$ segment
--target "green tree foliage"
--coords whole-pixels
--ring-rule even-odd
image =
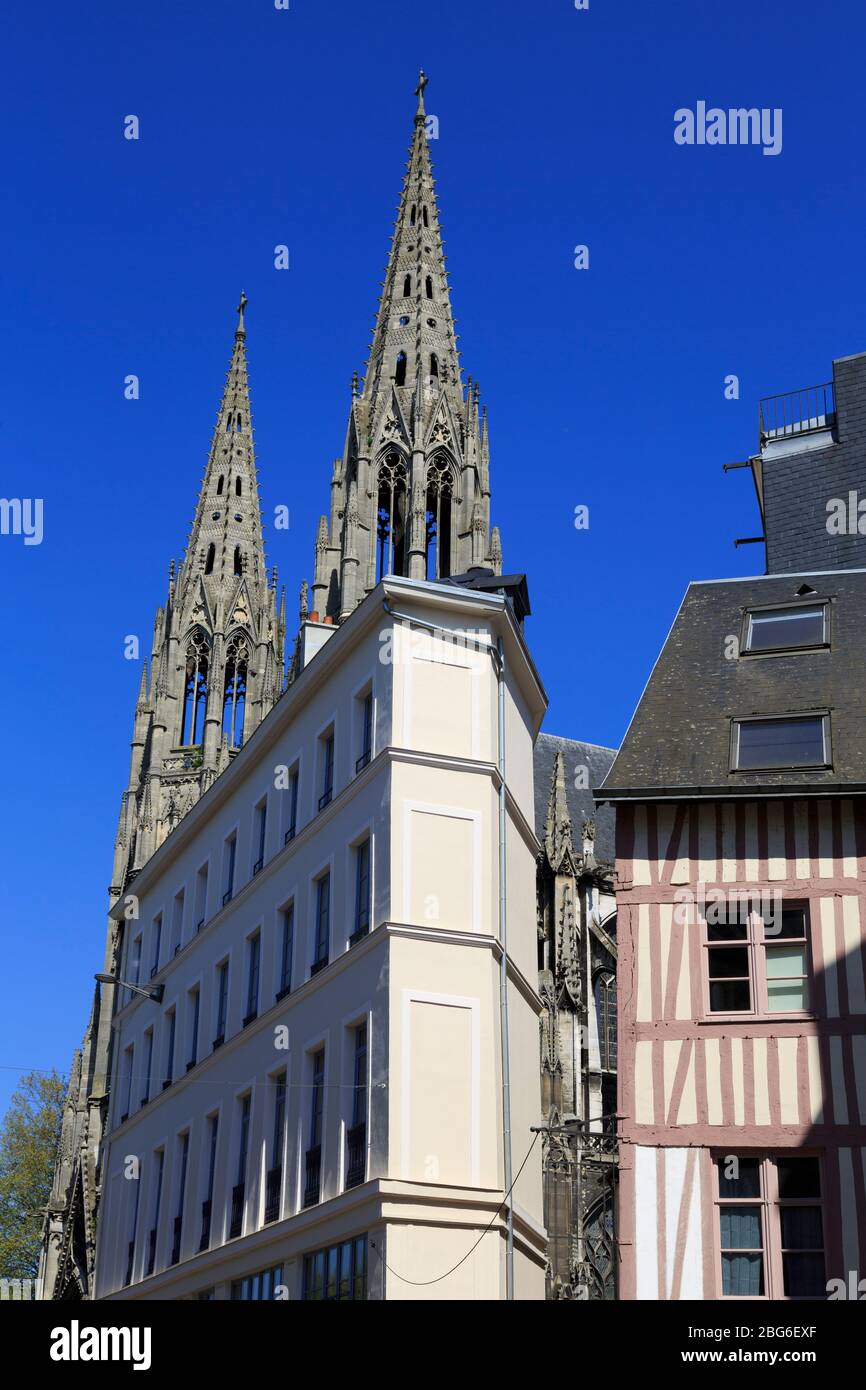
[[[45,1074],[34,1071],[23,1076],[12,1097],[0,1131],[0,1278],[33,1278],[37,1275],[44,1209],[50,1197],[55,1159],[59,1140],[66,1085],[64,1078],[55,1072]]]

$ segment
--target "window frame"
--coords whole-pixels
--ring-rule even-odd
[[[764,1302],[773,1301],[812,1302],[826,1299],[826,1291],[820,1295],[790,1295],[785,1293],[781,1211],[794,1207],[819,1207],[821,1212],[825,1280],[827,1273],[827,1213],[828,1193],[824,1153],[814,1147],[764,1150],[737,1150],[732,1154],[715,1146],[710,1151],[713,1212],[714,1266],[716,1285],[716,1298],[721,1302]],[[761,1215],[761,1225],[764,1289],[762,1294],[724,1294],[721,1233],[721,1206],[759,1206]],[[815,1159],[818,1164],[820,1195],[816,1198],[783,1198],[779,1197],[778,1166],[780,1162],[802,1158]],[[720,1195],[719,1176],[720,1164],[732,1157],[757,1161],[760,1178],[760,1196],[738,1199]]]
[[[811,711],[801,711],[778,714],[762,714],[731,717],[729,753],[729,772],[752,775],[768,772],[784,772],[799,773],[815,770],[827,771],[833,768],[831,713],[829,709],[824,708]],[[822,720],[822,734],[824,761],[800,764],[780,763],[744,768],[739,765],[740,730],[743,724],[758,723],[792,723],[818,719]]]
[[[744,939],[728,943],[708,938],[709,925],[704,912],[700,914],[701,981],[704,1022],[733,1022],[745,1020],[758,1020],[770,1023],[786,1020],[817,1019],[816,1004],[816,981],[812,943],[813,938],[811,904],[809,899],[785,899],[781,905],[781,911],[802,911],[804,921],[804,937],[788,938],[778,935],[764,936],[764,917],[750,905],[745,924],[746,934]],[[803,1009],[770,1010],[768,1000],[766,957],[766,949],[781,945],[786,941],[804,945],[806,971],[803,977],[807,982],[809,1005]],[[749,1010],[711,1010],[710,1002],[709,949],[719,947],[724,948],[728,946],[744,946],[747,951],[749,971],[750,1005]]]
[[[789,603],[772,603],[747,606],[743,611],[740,647],[740,655],[751,658],[793,654],[828,649],[831,645],[831,607],[829,599],[816,597],[808,599],[804,597],[801,601]],[[751,648],[753,617],[778,613],[795,613],[799,611],[807,611],[821,609],[823,620],[823,635],[819,642],[755,649]]]

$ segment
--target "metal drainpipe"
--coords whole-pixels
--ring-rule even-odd
[[[500,1017],[502,1073],[504,1192],[507,1196],[506,1239],[506,1300],[514,1299],[512,1165],[507,967],[506,836],[505,724],[504,644],[500,636],[495,646],[484,644],[494,662],[498,686],[498,768],[500,776],[499,801],[499,929],[501,949],[500,974]],[[451,630],[417,617],[393,609],[386,598],[383,602],[383,609],[389,616],[454,639],[455,633]]]
[[[504,1173],[504,1190],[507,1196],[506,1299],[513,1300],[514,1296],[512,1162],[508,1001],[508,980],[506,874],[507,861],[506,848],[505,715],[504,646],[501,637],[497,638],[498,723],[498,745],[500,784],[499,793],[499,926],[501,949],[500,974],[500,1012],[501,1034]]]

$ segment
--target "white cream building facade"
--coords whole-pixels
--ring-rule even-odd
[[[515,1173],[530,1148],[538,1118],[538,996],[533,983],[536,949],[532,747],[546,703],[508,597],[390,577],[327,640],[223,774],[149,860],[115,910],[122,929],[121,977],[165,988],[161,1002],[119,991],[109,1125],[105,1143],[95,1294],[104,1298],[271,1297],[354,1297],[497,1299],[506,1295],[507,1257],[501,1015],[499,685],[503,682],[511,1147]],[[537,1144],[513,1191],[514,1296],[543,1298],[545,1243],[541,1212],[540,1148]],[[176,903],[184,903],[179,950],[168,949],[168,926]]]

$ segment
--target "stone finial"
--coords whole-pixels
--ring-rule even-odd
[[[424,103],[424,93],[429,81],[422,67],[419,72],[419,81],[414,93],[418,98],[418,104],[416,113],[416,117],[425,117],[426,113]]]
[[[245,337],[246,329],[245,331],[244,312],[248,299],[242,290],[237,310],[238,316],[238,323],[236,331],[236,336]]]

